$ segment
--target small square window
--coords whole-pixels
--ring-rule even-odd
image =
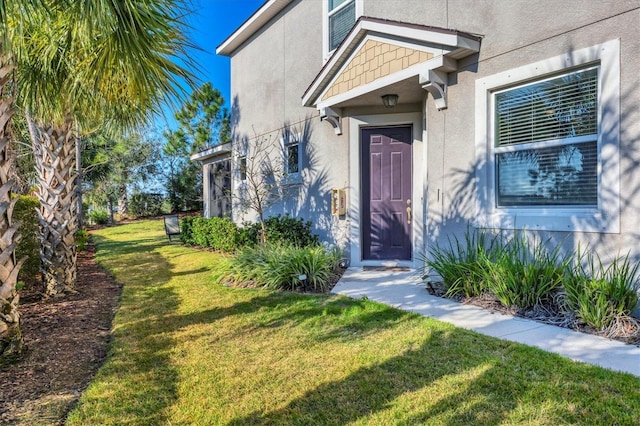
[[[241,157],[239,160],[239,176],[241,181],[246,181],[247,177],[247,161],[246,157]]]
[[[287,173],[292,174],[299,173],[300,169],[299,162],[299,144],[298,142],[287,145]]]

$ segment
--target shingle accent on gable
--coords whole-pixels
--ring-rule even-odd
[[[369,39],[363,45],[326,91],[322,99],[325,100],[376,80],[407,68],[418,63],[426,61],[434,56],[430,53]]]

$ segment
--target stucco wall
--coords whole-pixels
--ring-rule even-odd
[[[636,1],[616,1],[582,2],[570,1],[482,0],[471,2],[463,0],[434,1],[389,0],[384,2],[365,0],[364,15],[447,28],[482,35],[480,54],[461,62],[460,71],[449,76],[448,110],[437,111],[431,100],[427,105],[428,239],[444,243],[451,232],[461,234],[474,219],[475,209],[474,168],[477,160],[473,142],[475,138],[475,83],[477,79],[618,38],[621,44],[620,119],[620,233],[552,232],[543,234],[571,249],[589,244],[605,256],[630,251],[636,258],[640,258],[640,173],[636,172],[640,159],[640,151],[636,146],[640,136],[640,86],[636,71],[640,63],[640,43],[637,30],[640,25],[640,4]]]
[[[431,98],[427,100],[425,143],[427,150],[425,164],[421,164],[427,177],[427,215],[426,238],[428,242],[444,242],[451,233],[461,234],[474,218],[476,206],[475,169],[475,81],[480,78],[619,38],[621,70],[620,83],[620,158],[621,203],[620,233],[549,233],[553,239],[569,248],[591,244],[603,254],[631,251],[635,257],[640,257],[640,175],[640,150],[637,146],[640,136],[640,89],[637,71],[640,66],[640,42],[637,29],[640,24],[640,13],[638,0],[589,2],[546,0],[533,2],[526,0],[447,0],[364,0],[364,15],[368,16],[459,30],[482,36],[480,53],[461,61],[458,72],[449,75],[448,110],[437,111]],[[349,181],[348,118],[343,121],[343,136],[335,136],[331,127],[320,121],[316,109],[300,107],[300,98],[322,66],[322,2],[318,0],[302,0],[294,3],[232,55],[232,88],[236,137],[249,137],[271,131],[275,135],[281,126],[308,124],[310,131],[309,142],[314,148],[314,162],[308,165],[310,190],[300,187],[301,193],[286,202],[285,208],[293,213],[316,221],[319,233],[326,237],[345,237],[346,222],[330,218],[328,190],[333,187],[346,187]],[[385,112],[378,106],[372,106],[376,111]]]
[[[313,220],[316,233],[324,239],[346,247],[346,220],[330,216],[330,188],[346,188],[348,181],[348,135],[336,136],[330,125],[320,122],[318,111],[314,108],[302,107],[301,97],[322,66],[322,1],[295,1],[232,55],[231,59],[232,73],[231,81],[233,134],[235,140],[253,140],[257,136],[279,144],[284,129],[305,135],[303,142],[302,185],[287,186],[285,199],[271,208],[269,214],[288,212],[293,216]],[[255,215],[251,212],[244,213],[235,208],[234,217],[235,221],[255,220]],[[274,162],[283,161],[274,154]]]

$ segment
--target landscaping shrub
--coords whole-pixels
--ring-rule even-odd
[[[225,252],[232,252],[237,249],[238,229],[237,225],[228,218],[223,218],[215,217],[211,218],[199,217],[186,217],[181,220],[181,238],[184,243],[206,247]]]
[[[184,216],[180,221],[180,227],[181,233],[180,238],[183,243],[189,245],[196,245],[193,236],[193,231],[194,223],[198,216]]]
[[[217,280],[222,281],[230,279],[239,284],[248,284],[258,287],[283,290],[299,290],[326,291],[331,283],[338,268],[340,257],[339,251],[331,250],[319,245],[303,247],[297,247],[290,245],[280,245],[268,244],[263,246],[243,247],[234,257],[230,258],[223,264],[218,265]]]
[[[166,210],[163,210],[163,203],[165,199],[162,194],[148,193],[134,193],[129,199],[128,213],[136,217],[156,216],[161,214]]]
[[[530,308],[548,298],[560,288],[570,261],[568,256],[561,256],[559,245],[552,251],[547,250],[548,241],[539,240],[533,243],[528,240],[523,232],[501,245],[500,253],[496,258],[483,260],[483,274],[488,289],[505,306],[526,309]]]
[[[105,210],[91,210],[89,217],[90,221],[95,224],[102,225],[106,224],[109,222],[110,216],[109,218],[109,213]]]
[[[253,247],[258,244],[261,227],[260,223],[252,223],[246,222],[239,228],[230,218],[213,218],[196,217],[192,218],[182,218],[181,223],[182,241],[186,244],[208,247],[227,252],[232,252],[243,247]],[[311,230],[312,223],[299,218],[292,218],[288,214],[269,217],[265,222],[268,244],[299,247],[315,246],[319,244],[318,236],[313,234]]]
[[[292,245],[298,247],[303,247],[317,245],[319,242],[318,236],[313,234],[311,230],[312,222],[299,218],[290,217],[289,214],[272,216],[265,220],[265,225],[267,240],[268,244],[279,244]],[[261,230],[261,223],[244,223],[239,236],[239,244],[243,246],[257,244]]]
[[[23,264],[19,271],[18,280],[23,282],[27,285],[35,283],[39,272],[40,264],[38,235],[39,231],[38,215],[37,210],[39,206],[38,198],[32,196],[20,195],[17,200],[13,211],[13,220],[20,222],[19,232],[21,233],[21,239],[16,247],[15,252],[16,259],[23,259],[26,255],[27,259]]]
[[[442,247],[436,244],[430,253],[430,259],[425,260],[426,270],[423,275],[427,275],[431,268],[442,277],[446,292],[448,297],[461,295],[465,297],[475,297],[486,291],[485,274],[483,270],[486,263],[499,256],[501,246],[497,238],[492,238],[483,230],[478,231],[467,229],[462,243],[456,236],[453,240],[449,239],[448,246]]]
[[[86,229],[82,229],[76,232],[76,243],[77,251],[84,251],[89,241],[89,234]]]
[[[636,263],[632,265],[628,255],[615,258],[608,267],[604,266],[602,261],[598,254],[590,250],[583,254],[578,250],[571,276],[565,281],[565,288],[567,295],[567,303],[587,325],[600,330],[609,326],[617,316],[630,314],[636,308],[638,301],[638,291],[640,287],[637,274],[640,265]]]

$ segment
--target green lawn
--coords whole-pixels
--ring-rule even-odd
[[[109,357],[67,421],[71,425],[236,425],[259,424],[334,425],[351,424],[369,425],[572,424],[635,424],[640,418],[640,378],[578,363],[532,348],[491,338],[372,302],[328,295],[306,295],[224,287],[213,283],[212,273],[219,255],[167,243],[161,221],[144,221],[96,231],[93,236],[98,246],[97,260],[124,285],[120,307],[115,317]]]

